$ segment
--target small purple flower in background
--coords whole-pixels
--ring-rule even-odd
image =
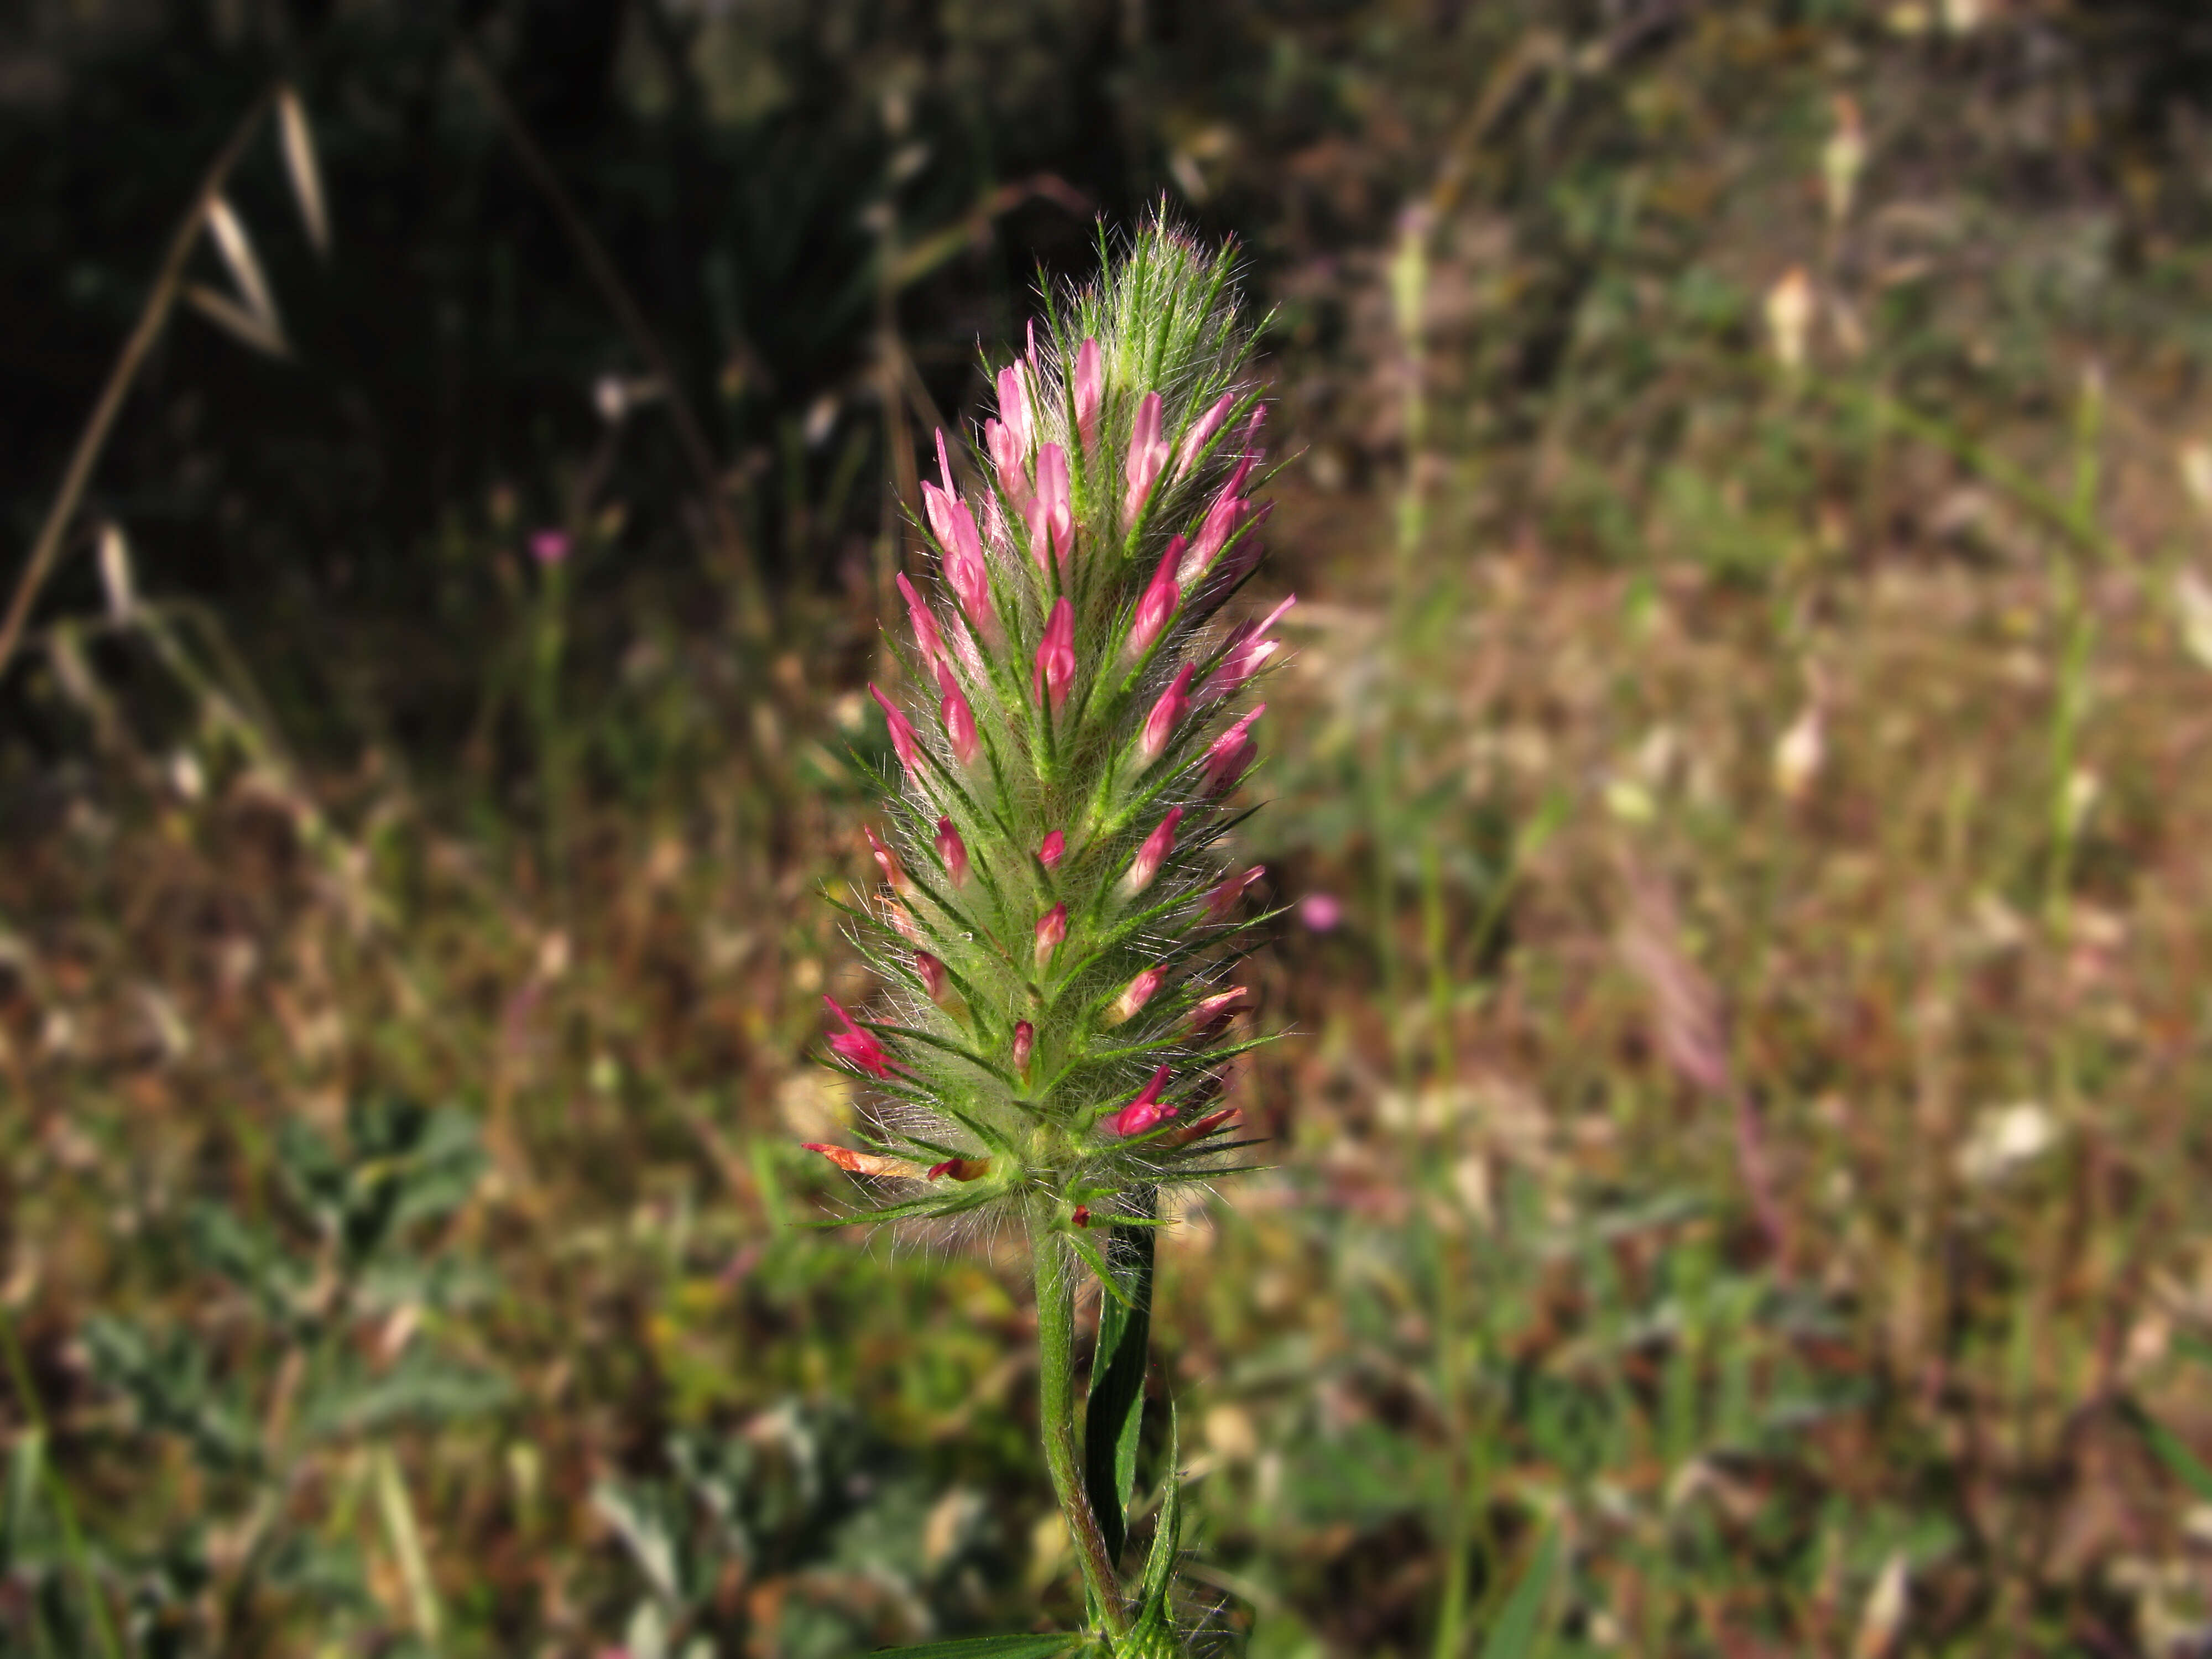
[[[1307,929],[1316,933],[1324,933],[1333,931],[1341,923],[1343,914],[1342,902],[1334,895],[1323,891],[1316,891],[1306,895],[1298,903],[1299,920]]]
[[[572,540],[568,532],[558,528],[549,527],[532,532],[528,539],[528,548],[534,560],[542,566],[553,566],[565,562],[572,550]]]

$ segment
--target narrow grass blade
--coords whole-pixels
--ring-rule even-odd
[[[318,255],[328,258],[331,244],[329,214],[314,141],[304,106],[295,89],[289,85],[280,88],[277,99],[280,142],[286,169],[306,232]]]
[[[1553,1581],[1556,1575],[1560,1542],[1556,1527],[1547,1533],[1502,1610],[1481,1650],[1481,1659],[1528,1659],[1540,1651],[1548,1635],[1545,1622]]]

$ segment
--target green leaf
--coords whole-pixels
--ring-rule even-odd
[[[2130,1400],[2124,1404],[2124,1409],[2158,1461],[2200,1502],[2212,1503],[2212,1470],[2175,1434]]]
[[[1058,1632],[1047,1634],[989,1637],[958,1639],[890,1650],[874,1650],[872,1653],[905,1659],[1050,1659],[1070,1652],[1083,1638],[1077,1633]]]
[[[1153,1281],[1154,1239],[1151,1227],[1115,1226],[1109,1244],[1109,1256],[1124,1297],[1109,1296],[1102,1300],[1097,1346],[1093,1363],[1085,1425],[1085,1489],[1104,1537],[1109,1558],[1117,1560],[1126,1540],[1127,1507],[1134,1490],[1136,1451],[1141,1425]],[[1141,1211],[1149,1215],[1155,1201],[1149,1192],[1139,1199]]]
[[[1537,1652],[1548,1633],[1544,1626],[1544,1618],[1558,1565],[1559,1535],[1557,1528],[1548,1530],[1539,1544],[1534,1558],[1506,1602],[1481,1650],[1481,1659],[1525,1659]]]

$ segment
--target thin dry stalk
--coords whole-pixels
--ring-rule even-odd
[[[181,290],[185,268],[233,167],[240,157],[278,90],[274,85],[255,100],[210,165],[176,232],[138,319],[77,442],[61,484],[18,580],[4,619],[0,619],[0,673],[4,672],[18,644],[33,603],[58,557],[65,535],[131,386],[167,322]]]

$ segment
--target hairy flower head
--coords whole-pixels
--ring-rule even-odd
[[[860,1172],[890,1200],[861,1217],[952,1216],[1001,1206],[1060,1227],[1079,1252],[1085,1224],[1148,1220],[1156,1188],[1237,1168],[1218,1101],[1249,996],[1229,978],[1254,921],[1241,901],[1261,872],[1232,872],[1224,858],[1237,790],[1257,757],[1260,709],[1242,701],[1281,648],[1270,632],[1286,604],[1258,622],[1237,596],[1260,558],[1262,408],[1238,313],[1232,261],[1158,226],[1141,233],[1091,288],[1050,296],[1019,357],[995,369],[996,408],[981,424],[971,491],[955,490],[947,441],[939,435],[939,479],[922,487],[928,568],[900,581],[908,696],[870,689],[884,712],[898,766],[881,773],[883,834],[869,839],[896,902],[878,888],[848,914],[889,993],[864,1024],[836,1007],[830,1055],[870,1082]]]

